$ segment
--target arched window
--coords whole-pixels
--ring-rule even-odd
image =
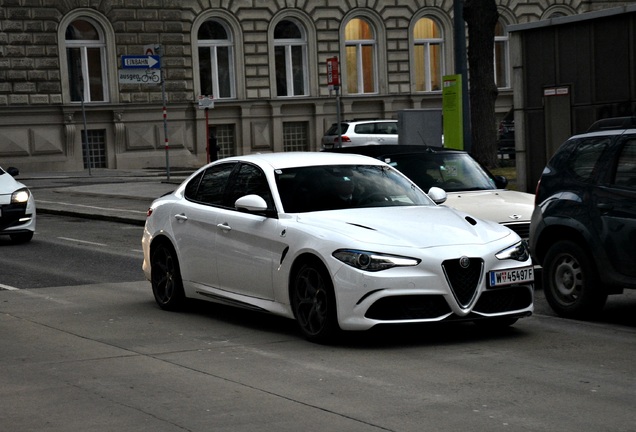
[[[197,34],[200,80],[200,90],[202,95],[212,95],[215,99],[230,98],[235,98],[234,50],[234,43],[231,31],[223,22],[215,20],[208,20],[201,25]]]
[[[347,93],[352,94],[377,93],[377,47],[376,36],[373,28],[369,22],[361,18],[353,18],[347,24],[345,30],[345,55],[346,53]]]
[[[88,18],[80,18],[71,22],[66,29],[65,36],[66,57],[68,70],[69,90],[72,102],[108,102],[108,97],[106,59],[106,44],[103,31],[97,23]]]
[[[274,48],[275,58],[276,96],[304,96],[308,94],[307,63],[307,40],[306,33],[303,28],[294,21],[286,19],[279,22],[274,29]]]
[[[509,62],[509,36],[504,23],[501,20],[497,22],[495,29],[494,56],[495,82],[498,88],[510,88],[509,69],[510,69]]]
[[[414,52],[414,68],[415,90],[421,92],[441,91],[442,77],[444,73],[443,50],[443,35],[437,22],[430,18],[425,17],[418,20],[415,25],[413,30]]]

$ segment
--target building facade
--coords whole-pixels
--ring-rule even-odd
[[[215,157],[270,151],[319,150],[321,135],[336,119],[336,92],[327,85],[327,59],[338,57],[341,75],[340,98],[343,118],[396,118],[399,110],[441,108],[442,76],[454,73],[453,0],[109,0],[0,0],[0,166],[18,165],[23,171],[74,171],[90,167],[127,169],[171,166],[196,167]],[[606,0],[496,0],[500,14],[495,43],[495,72],[500,93],[496,110],[502,115],[513,106],[512,74],[507,26],[563,16],[569,16],[631,3]]]

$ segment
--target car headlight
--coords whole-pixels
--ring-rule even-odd
[[[13,204],[22,203],[26,203],[28,200],[30,196],[30,191],[26,188],[16,190],[12,195],[11,198],[11,203]]]
[[[394,267],[407,266],[414,266],[420,263],[420,259],[378,253],[374,252],[355,250],[346,250],[338,250],[333,253],[334,257],[344,263],[358,269],[372,272],[384,270]]]
[[[495,255],[497,259],[502,260],[511,259],[522,262],[528,260],[530,255],[527,244],[527,243],[523,240],[501,251]]]

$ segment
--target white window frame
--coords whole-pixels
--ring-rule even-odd
[[[500,19],[499,24],[503,30],[503,35],[495,35],[493,57],[494,64],[493,65],[494,69],[495,83],[497,83],[497,87],[501,89],[507,89],[511,87],[510,72],[510,63],[509,40],[509,32],[508,34],[506,23]],[[504,57],[503,60],[503,66],[499,64],[497,56],[498,47],[500,47]],[[498,74],[499,66],[500,66],[503,71],[503,77]],[[504,85],[500,85],[502,80]]]
[[[358,95],[377,94],[379,86],[378,79],[378,54],[377,29],[370,20],[363,16],[354,16],[345,24],[345,34],[346,36],[346,27],[350,25],[353,20],[358,19],[367,23],[373,33],[374,39],[357,39],[347,40],[345,36],[345,56],[346,61],[345,66],[347,69],[349,59],[347,55],[347,48],[354,47],[356,56],[357,92],[353,93],[348,87],[348,79],[347,82],[347,94],[354,95]],[[372,58],[373,72],[373,90],[369,92],[364,92],[364,78],[363,47],[372,47],[373,60]]]
[[[418,19],[417,22],[424,19],[431,20],[437,27],[441,35],[439,38],[417,38],[413,34],[414,49],[418,46],[423,46],[424,50],[424,76],[422,80],[427,79],[424,83],[425,89],[416,91],[421,92],[438,92],[442,91],[442,78],[445,73],[444,48],[444,37],[443,28],[437,20],[429,16],[423,16]],[[435,91],[432,87],[432,76],[433,78],[431,59],[431,47],[435,45],[439,47],[440,88]],[[413,30],[414,33],[415,26]]]
[[[208,22],[214,22],[222,26],[229,38],[225,39],[197,39],[196,41],[199,75],[201,72],[201,59],[198,54],[198,50],[202,48],[208,48],[210,51],[210,68],[212,87],[212,96],[216,99],[236,99],[236,93],[235,49],[234,35],[230,26],[221,19],[210,18],[200,25],[202,25]],[[230,87],[230,96],[221,97],[219,78],[218,55],[217,56],[218,48],[228,48],[228,60]],[[198,29],[195,35],[198,35]]]
[[[97,31],[99,38],[98,40],[68,40],[64,37],[64,43],[67,62],[66,63],[68,84],[71,84],[70,80],[71,74],[68,68],[68,49],[80,49],[80,57],[83,86],[82,92],[83,92],[84,103],[105,103],[109,102],[109,87],[106,50],[107,44],[102,26],[96,21],[89,17],[85,16],[78,16],[66,25],[64,31],[66,35],[66,29],[76,21],[85,21],[91,24]],[[90,85],[88,63],[88,48],[99,48],[100,56],[100,64],[102,84],[102,100],[93,100],[94,98],[90,91]],[[72,92],[69,88],[69,99],[72,99]],[[80,103],[83,101],[70,100],[73,103]]]

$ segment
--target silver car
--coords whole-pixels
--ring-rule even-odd
[[[338,123],[333,124],[323,137],[322,141],[322,145],[324,149],[355,146],[386,144],[394,145],[398,144],[398,124],[397,120],[364,120],[362,121],[344,121],[340,123],[340,129],[341,139],[339,139],[338,131]]]

